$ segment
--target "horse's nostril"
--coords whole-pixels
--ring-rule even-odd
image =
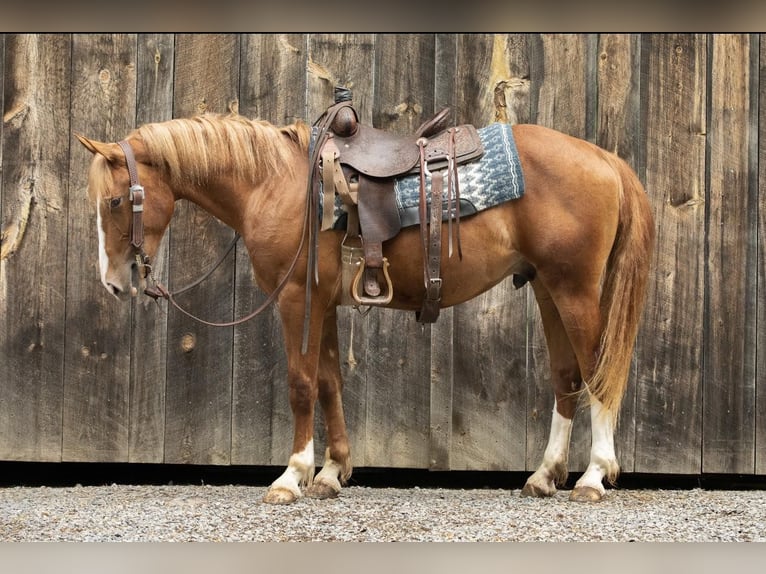
[[[107,286],[112,295],[117,296],[119,296],[122,292],[122,290],[113,284],[109,283]]]

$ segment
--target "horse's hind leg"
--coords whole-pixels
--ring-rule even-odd
[[[314,498],[331,498],[337,496],[341,489],[341,485],[347,481],[351,474],[349,445],[342,404],[342,379],[340,370],[336,308],[332,307],[325,318],[319,362],[319,399],[322,409],[326,426],[328,443],[322,469],[316,476],[312,485],[305,490],[305,495]]]
[[[529,477],[522,490],[522,496],[544,497],[553,495],[556,491],[556,487],[564,484],[568,474],[567,466],[572,422],[579,395],[575,393],[581,388],[582,379],[578,362],[558,311],[550,295],[538,281],[534,281],[532,285],[538,302],[548,349],[551,371],[551,382],[555,397],[549,438],[542,462],[533,475]]]
[[[561,324],[565,330],[577,359],[581,380],[588,381],[593,373],[599,350],[601,335],[601,315],[598,284],[588,287],[572,288],[570,283],[568,287],[560,288],[552,293],[552,300],[556,306]],[[589,396],[592,427],[592,441],[589,465],[582,477],[578,480],[570,496],[570,500],[579,501],[600,501],[605,493],[603,479],[614,480],[619,472],[619,466],[616,459],[613,441],[613,417],[604,409],[599,401]]]

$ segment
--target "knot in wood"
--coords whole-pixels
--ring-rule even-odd
[[[182,336],[180,345],[183,352],[187,353],[191,352],[194,348],[196,343],[196,339],[194,335],[190,333],[187,333]]]

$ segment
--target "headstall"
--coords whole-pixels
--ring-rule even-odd
[[[143,249],[144,237],[143,215],[145,194],[144,187],[139,183],[135,157],[130,144],[125,140],[121,140],[118,144],[121,148],[125,156],[130,179],[129,198],[132,208],[131,230],[130,234],[131,244],[134,249],[134,255],[138,268],[143,270],[145,279],[151,275],[151,270],[150,259]]]

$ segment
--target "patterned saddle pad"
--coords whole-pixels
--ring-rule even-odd
[[[504,123],[495,123],[477,130],[485,151],[481,159],[458,167],[458,172],[461,202],[461,211],[466,215],[492,207],[501,203],[522,197],[524,192],[524,180],[511,126]],[[401,213],[410,213],[418,208],[420,179],[418,174],[395,179],[394,186],[397,204]],[[345,215],[340,197],[336,197],[335,208],[335,228],[345,228]],[[402,217],[403,225],[414,225],[418,223],[417,218]],[[462,207],[467,204],[473,208],[467,210]]]

